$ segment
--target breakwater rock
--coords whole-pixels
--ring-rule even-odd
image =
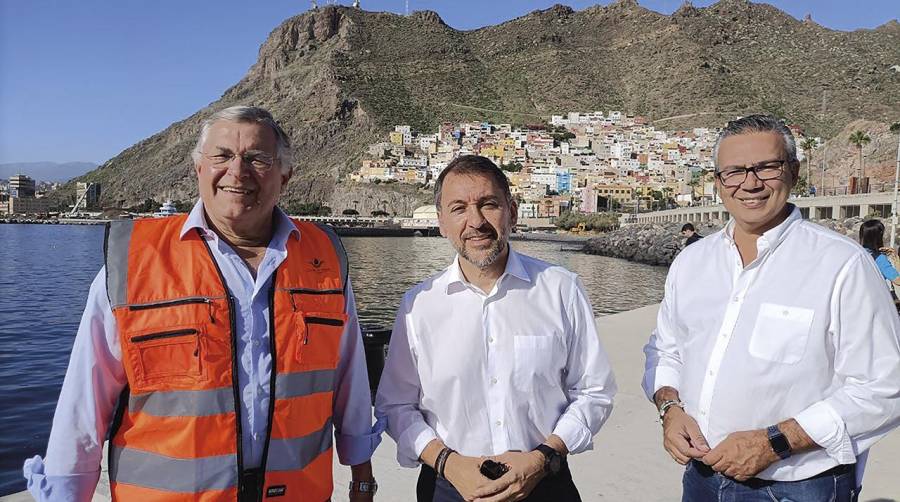
[[[588,253],[625,259],[631,261],[653,265],[670,265],[683,246],[684,238],[680,232],[682,223],[649,223],[629,225],[587,241],[583,251]],[[722,222],[715,221],[707,224],[697,225],[697,229],[701,235],[708,235],[722,228]]]
[[[684,238],[680,232],[682,223],[648,223],[629,225],[588,240],[583,249],[585,253],[614,257],[652,265],[670,265],[683,246]],[[854,240],[858,239],[859,228],[864,219],[856,217],[840,220],[814,220],[812,221]],[[705,237],[723,228],[725,222],[714,220],[706,223],[695,223],[698,232]],[[890,219],[883,219],[886,228],[885,239],[889,239],[890,231]]]

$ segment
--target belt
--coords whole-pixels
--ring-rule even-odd
[[[832,468],[807,478],[798,481],[806,481],[831,476],[837,476],[851,473],[855,471],[856,463],[852,464],[840,464]],[[744,482],[734,481],[755,489],[769,486],[779,481],[756,478],[750,478]],[[698,472],[705,477],[708,477],[717,474],[711,467],[697,460],[692,460],[693,465]]]

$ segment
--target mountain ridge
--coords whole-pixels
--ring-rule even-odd
[[[631,0],[621,0],[610,5],[589,7],[579,12],[560,4],[493,26],[463,32],[450,27],[433,11],[417,11],[407,17],[332,5],[292,17],[274,29],[260,48],[258,61],[219,100],[129,148],[84,177],[102,183],[105,204],[122,206],[148,197],[182,199],[197,196],[189,154],[202,120],[219,109],[241,103],[268,107],[291,135],[295,150],[295,171],[284,200],[331,203],[348,200],[346,183],[334,183],[356,168],[367,144],[383,140],[394,124],[407,124],[420,131],[433,131],[440,121],[487,120],[521,123],[554,113],[616,109],[656,119],[698,113],[720,112],[666,124],[671,126],[719,126],[736,113],[767,112],[782,115],[815,135],[832,136],[858,117],[887,123],[900,115],[900,73],[890,68],[900,62],[900,31],[893,22],[872,30],[841,32],[796,19],[771,6],[742,0],[723,0],[701,9],[686,3],[671,15],[658,14]],[[406,194],[393,209],[414,205],[410,198],[427,202],[428,193]],[[397,192],[381,186],[384,197],[395,197]],[[823,93],[827,97],[825,115],[820,112]]]

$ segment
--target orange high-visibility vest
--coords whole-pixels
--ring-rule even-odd
[[[116,222],[108,225],[105,248],[108,295],[117,324],[128,385],[122,395],[110,434],[109,475],[113,501],[237,501],[243,466],[241,448],[241,400],[238,385],[234,301],[203,236],[195,229],[180,237],[186,216]],[[326,501],[332,495],[332,405],[340,343],[346,319],[345,300],[347,261],[339,239],[329,228],[295,220],[302,239],[287,239],[287,257],[275,272],[269,297],[270,349],[273,362],[268,423],[262,466],[266,476],[259,498],[274,497],[284,501]]]

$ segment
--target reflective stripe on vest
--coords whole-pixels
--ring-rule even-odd
[[[117,323],[128,386],[111,432],[109,473],[113,500],[236,500],[240,486],[242,462],[239,413],[243,410],[237,388],[233,300],[200,232],[190,231],[182,239],[179,234],[186,218],[182,217],[116,222],[107,226],[105,251],[108,295]],[[329,229],[296,221],[301,237],[288,239],[287,257],[273,276],[271,293],[270,332],[273,368],[269,423],[264,459],[266,476],[262,494],[270,487],[285,495],[281,500],[327,500],[331,494],[333,426],[331,416],[339,348],[344,329],[347,261],[338,237]]]

